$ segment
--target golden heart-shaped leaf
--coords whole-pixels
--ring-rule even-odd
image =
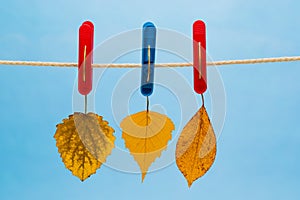
[[[196,114],[192,118],[187,124],[184,128],[178,140],[176,148],[176,163],[179,169],[185,177],[188,183],[189,188],[193,182],[205,174],[209,169],[212,165],[215,159],[216,153],[216,138],[211,124],[208,115],[204,106],[202,106]]]
[[[128,148],[131,154],[139,165],[142,175],[142,181],[143,181],[150,165],[154,162],[157,157],[160,157],[162,151],[166,149],[168,142],[172,137],[171,133],[175,128],[173,122],[166,116],[156,112],[148,111],[143,111],[138,113],[131,115],[127,117],[121,122],[120,126],[122,129],[122,138],[124,139],[126,148]]]
[[[98,168],[106,161],[106,158],[111,152],[114,147],[115,136],[113,135],[114,129],[109,126],[107,122],[102,119],[102,116],[92,113],[85,114],[81,113],[74,113],[74,115],[70,115],[68,119],[64,119],[62,123],[57,125],[57,129],[54,137],[56,140],[56,145],[61,156],[62,160],[67,168],[76,176],[82,181],[83,181],[91,175],[95,173]]]

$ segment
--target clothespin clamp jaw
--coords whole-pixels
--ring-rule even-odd
[[[203,94],[207,89],[207,76],[206,55],[206,27],[204,22],[200,20],[194,22],[193,27],[193,58],[194,78],[194,90],[199,94]]]
[[[78,67],[78,89],[80,94],[85,95],[89,94],[92,89],[92,78],[93,72],[92,68],[93,58],[93,54],[94,26],[91,21],[86,21],[80,26],[79,31],[79,46]]]
[[[154,75],[155,57],[156,34],[156,29],[153,23],[149,22],[148,22],[143,25],[142,36],[143,36],[142,41],[142,59],[141,86],[140,88],[142,95],[149,97],[153,92]]]

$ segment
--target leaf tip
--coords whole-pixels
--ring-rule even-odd
[[[188,184],[188,186],[190,189],[193,183],[193,181],[191,181],[187,180]]]
[[[146,174],[146,172],[143,172],[142,175],[142,182],[143,184]]]

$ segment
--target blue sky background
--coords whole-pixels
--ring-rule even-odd
[[[300,136],[299,115],[300,87],[299,82],[300,62],[254,65],[225,66],[218,68],[222,76],[227,98],[226,108],[227,114],[223,131],[218,141],[218,151],[215,163],[209,172],[189,189],[185,180],[174,163],[166,168],[147,175],[144,183],[141,185],[140,175],[119,172],[103,165],[94,175],[83,183],[66,170],[59,156],[53,137],[56,129],[55,125],[72,113],[72,94],[77,72],[75,68],[45,68],[0,66],[0,82],[1,88],[0,109],[2,113],[0,120],[1,125],[0,144],[0,199],[81,199],[85,198],[102,199],[261,199],[300,199],[300,170]],[[299,55],[300,43],[299,30],[300,2],[295,0],[279,1],[256,0],[252,1],[223,0],[213,1],[170,1],[166,2],[155,0],[149,2],[128,0],[124,1],[60,1],[14,0],[2,2],[0,9],[0,59],[77,62],[77,31],[81,23],[88,19],[95,23],[95,44],[99,44],[111,36],[131,29],[140,28],[145,21],[152,21],[160,28],[168,28],[191,36],[191,26],[194,20],[203,19],[207,25],[207,49],[210,56],[215,60]],[[121,145],[120,131],[109,109],[97,102],[97,113],[104,116],[116,130],[117,142]],[[180,70],[192,84],[192,69]],[[115,70],[113,75],[121,77],[125,70]],[[165,98],[159,102],[163,105],[169,104]],[[108,79],[107,84],[116,84]],[[135,111],[143,108],[135,107]]]

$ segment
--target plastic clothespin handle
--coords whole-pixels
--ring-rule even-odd
[[[85,95],[89,94],[92,89],[92,83],[93,71],[92,67],[93,59],[93,54],[94,32],[94,26],[92,22],[88,21],[86,21],[80,26],[79,31],[79,46],[78,67],[78,90],[80,94]]]
[[[193,58],[194,78],[194,90],[199,94],[203,94],[207,89],[207,76],[206,55],[206,27],[204,22],[200,20],[194,22],[193,27]]]
[[[141,81],[141,86],[140,88],[142,95],[146,96],[150,96],[153,92],[154,75],[155,57],[156,34],[156,29],[153,23],[149,22],[147,22],[143,25],[142,36],[142,60]]]

